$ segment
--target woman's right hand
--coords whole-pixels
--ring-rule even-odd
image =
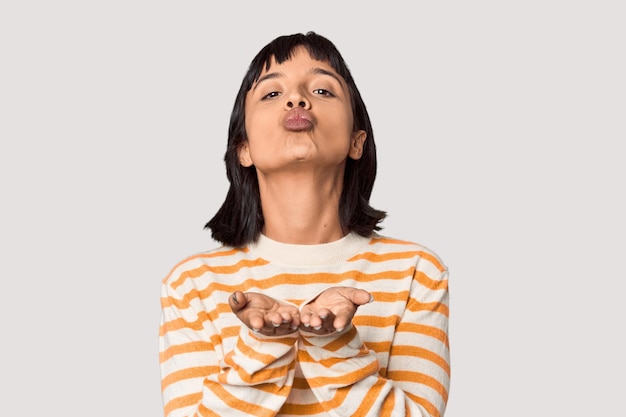
[[[295,306],[283,303],[260,293],[235,291],[229,298],[229,304],[232,310],[237,316],[246,326],[254,331],[267,336],[277,336],[284,335],[295,332],[301,324],[299,311]]]

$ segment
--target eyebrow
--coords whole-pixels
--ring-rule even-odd
[[[344,86],[344,84],[338,76],[334,73],[324,69],[317,67],[313,67],[309,72],[309,74],[316,75],[324,75],[329,76],[335,79],[340,85]],[[272,79],[280,78],[284,76],[284,74],[280,72],[272,72],[265,75],[259,78],[251,90],[256,90],[257,86],[264,81]]]

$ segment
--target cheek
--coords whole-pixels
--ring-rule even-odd
[[[343,107],[341,110],[336,112],[335,121],[336,128],[349,135],[353,134],[354,121],[351,109]]]
[[[337,118],[331,123],[328,126],[328,133],[334,137],[337,142],[344,144],[348,146],[351,140],[353,133],[353,124],[351,115],[348,116]]]
[[[260,131],[261,133],[267,129],[264,125],[264,121],[265,119],[257,114],[253,115],[246,115],[245,122],[245,128],[247,136],[249,140],[254,140]]]

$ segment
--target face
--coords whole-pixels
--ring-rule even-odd
[[[361,155],[366,134],[363,130],[353,131],[353,115],[350,96],[346,83],[329,64],[312,59],[305,47],[298,47],[290,60],[277,64],[273,59],[268,70],[264,70],[257,81],[247,94],[245,108],[245,125],[248,141],[239,150],[240,163],[244,166],[255,166],[258,172],[267,173],[306,165],[326,169],[343,170],[347,156],[357,160]]]

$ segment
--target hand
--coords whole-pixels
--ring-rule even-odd
[[[311,332],[322,335],[331,333],[343,330],[351,321],[359,305],[367,304],[373,300],[370,293],[364,290],[350,287],[334,287],[326,290],[313,300],[302,308],[300,320],[302,329]]]
[[[288,334],[296,331],[301,322],[298,309],[294,306],[282,303],[270,297],[259,293],[250,292],[244,293],[236,290],[229,298],[229,304],[232,310],[237,316],[246,326],[255,331],[267,336],[278,336]]]

